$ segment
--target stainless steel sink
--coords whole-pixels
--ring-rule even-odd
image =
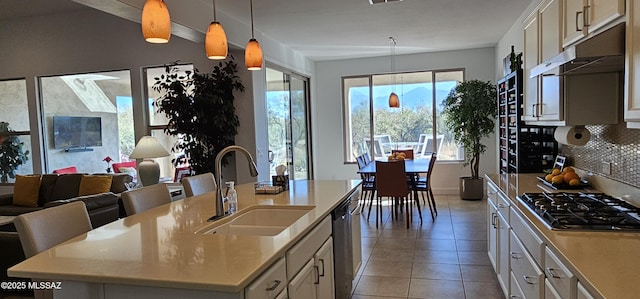
[[[223,219],[213,223],[197,232],[201,234],[222,234],[245,235],[268,236],[274,236],[280,233],[299,219],[308,213],[314,206],[259,206],[240,211],[234,215],[228,216],[228,219]]]

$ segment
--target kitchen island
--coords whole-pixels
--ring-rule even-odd
[[[560,192],[549,189],[538,181],[536,177],[542,174],[495,174],[486,176],[489,181],[488,192],[495,188],[503,200],[498,203],[498,209],[508,207],[505,215],[511,215],[507,222],[511,221],[511,244],[514,244],[513,236],[523,237],[520,231],[527,231],[517,224],[520,218],[531,231],[532,235],[539,237],[543,248],[540,254],[540,246],[528,246],[532,242],[522,241],[532,256],[541,255],[541,260],[536,260],[543,269],[542,280],[537,282],[532,276],[525,277],[527,288],[534,283],[541,288],[542,298],[549,288],[546,282],[555,276],[561,276],[557,266],[549,266],[551,261],[550,256],[554,255],[567,267],[568,273],[574,274],[576,280],[568,288],[574,299],[581,286],[594,298],[636,298],[640,292],[640,284],[638,284],[640,264],[640,232],[598,231],[585,231],[571,230],[567,231],[551,230],[516,197],[526,192]],[[505,260],[511,259],[511,275],[503,273],[504,282],[503,289],[511,287],[511,294],[506,294],[508,299],[518,287],[514,285],[513,280],[521,279],[523,275],[514,275],[514,258],[520,258],[517,247],[503,251],[499,251],[499,255],[510,255]],[[623,194],[637,194],[637,189],[616,186],[612,188],[605,182],[585,191],[592,192],[603,192],[615,196],[623,196]],[[582,190],[565,190],[569,192],[577,192]],[[492,225],[499,221],[493,218]],[[501,229],[502,224],[494,226]],[[492,249],[490,240],[490,254]],[[545,254],[545,247],[549,253]]]
[[[62,290],[53,291],[57,295],[68,296],[70,290],[85,297],[110,298],[109,292],[133,298],[188,297],[244,298],[243,292],[246,287],[273,264],[282,259],[288,250],[324,220],[335,207],[357,190],[360,180],[330,181],[292,181],[289,190],[278,194],[254,194],[254,184],[237,185],[239,215],[245,209],[251,209],[257,206],[299,206],[310,211],[281,232],[271,236],[220,234],[205,234],[201,232],[213,224],[207,221],[215,213],[215,192],[209,193],[180,200],[124,218],[81,235],[41,253],[9,269],[8,276],[23,277],[46,281],[62,281]]]

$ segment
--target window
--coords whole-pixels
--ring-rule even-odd
[[[26,80],[22,79],[10,80],[0,81],[0,115],[3,115],[0,119],[0,170],[0,183],[12,183],[16,180],[10,176],[16,174],[28,174],[33,173],[33,163],[28,106],[26,88]],[[21,163],[15,163],[15,158],[19,158],[22,153],[26,157],[26,161],[20,157]]]
[[[355,162],[355,157],[367,152],[376,159],[382,159],[389,155],[393,149],[413,148],[415,157],[419,159],[428,156],[427,153],[438,152],[438,160],[460,161],[464,159],[463,150],[452,137],[445,125],[441,114],[442,110],[441,103],[453,87],[464,78],[464,70],[440,70],[404,73],[346,77],[342,79],[343,87],[344,135],[345,143],[344,158],[346,162]],[[388,97],[391,92],[395,92],[400,98],[400,108],[389,108]]]
[[[154,159],[160,166],[160,172],[161,180],[174,180],[176,165],[171,161],[177,158],[185,156],[182,151],[174,151],[174,146],[179,139],[179,137],[170,136],[163,131],[168,126],[168,120],[164,113],[158,113],[156,108],[153,104],[157,98],[161,96],[160,92],[153,90],[153,86],[158,78],[166,74],[166,67],[157,67],[147,68],[143,71],[146,77],[147,91],[147,104],[150,135],[154,137],[170,152],[170,156]],[[178,76],[186,76],[185,72],[189,71],[193,72],[194,68],[190,63],[186,65],[178,65],[172,66]],[[179,165],[185,167],[188,165]]]
[[[126,70],[43,77],[39,78],[41,94],[45,161],[48,172],[61,168],[73,166],[81,173],[103,173],[107,171],[108,164],[102,160],[109,155],[115,162],[128,161],[128,157],[134,146],[133,133],[134,129],[130,77],[130,72]]]

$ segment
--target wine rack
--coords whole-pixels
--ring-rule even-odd
[[[552,167],[558,149],[558,145],[553,136],[555,127],[526,125],[521,119],[523,111],[523,71],[519,69],[507,75],[497,83],[499,111],[498,115],[499,129],[499,160],[501,173],[531,173],[542,172]]]

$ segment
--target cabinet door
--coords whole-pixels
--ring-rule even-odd
[[[500,271],[499,270],[498,259],[498,235],[497,230],[498,226],[497,222],[498,216],[497,211],[492,202],[489,201],[487,211],[489,220],[487,230],[488,228],[488,251],[490,260],[496,272]]]
[[[625,5],[624,0],[588,0],[588,7],[585,13],[586,13],[588,20],[587,26],[589,32],[593,32],[625,14]]]
[[[553,0],[548,2],[540,8],[539,20],[540,32],[540,59],[543,62],[557,55],[562,51],[561,32],[561,0]],[[563,99],[561,95],[562,80],[562,76],[548,76],[542,75],[541,84],[540,104],[538,120],[551,121],[562,120],[561,108]]]
[[[587,0],[564,0],[563,11],[564,16],[563,25],[563,46],[569,45],[580,39],[586,35],[587,31],[585,27],[585,20],[584,9],[587,4]]]
[[[334,271],[333,244],[331,236],[323,245],[314,256],[315,265],[318,276],[318,294],[317,292],[318,298],[327,299],[331,299],[335,297],[334,280]]]
[[[595,297],[583,286],[581,282],[578,282],[577,285],[577,299],[594,299]]]
[[[510,263],[509,240],[510,230],[508,222],[499,213],[499,217],[497,217],[498,227],[498,269],[497,273],[498,275],[498,280],[501,285],[503,289],[505,294],[509,294],[509,283]]]
[[[625,85],[624,108],[624,119],[628,122],[637,122],[628,124],[629,128],[633,125],[639,125],[634,127],[640,128],[640,99],[640,4],[633,1],[627,1],[627,8],[629,12],[627,16],[626,33],[626,46]]]
[[[275,298],[281,291],[285,289],[286,283],[286,267],[284,258],[282,258],[278,261],[251,283],[245,290],[245,298],[250,299],[254,299]]]
[[[310,259],[303,267],[297,275],[289,282],[288,289],[288,294],[290,299],[312,299],[317,298],[317,287],[316,283],[318,278],[316,270],[314,266],[314,260]]]
[[[539,94],[539,77],[530,78],[530,72],[532,68],[539,64],[539,32],[537,10],[524,22],[524,81],[523,115],[521,119],[524,121],[536,121],[538,113],[537,111]]]

